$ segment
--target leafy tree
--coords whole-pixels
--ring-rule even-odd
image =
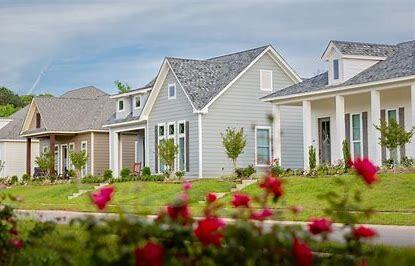
[[[388,123],[384,120],[381,120],[379,126],[375,125],[375,128],[380,131],[381,135],[379,139],[379,144],[387,148],[392,151],[396,150],[399,147],[409,143],[414,133],[414,129],[407,131],[401,126],[398,123],[395,119],[391,119]],[[391,158],[395,160],[397,158]]]
[[[49,173],[50,175],[50,168],[51,170],[54,166],[54,154],[51,152],[45,152],[47,153],[42,153],[40,156],[36,157],[35,162],[42,171],[44,174]]]
[[[20,108],[15,107],[11,104],[8,104],[4,105],[0,105],[0,117],[8,117],[17,111]]]
[[[24,106],[23,103],[18,95],[11,90],[5,87],[0,87],[0,105],[5,105],[10,104],[14,106],[15,107],[22,107]]]
[[[35,96],[35,95],[30,94],[28,95],[21,95],[19,96],[23,106],[25,106],[31,104],[32,101]]]
[[[117,80],[113,83],[117,86],[119,93],[125,93],[131,91],[131,86],[129,84],[125,83],[123,83]]]
[[[159,146],[158,144],[159,154],[162,163],[167,165],[167,172],[169,177],[171,176],[174,169],[174,162],[178,153],[178,146],[176,145],[175,144],[173,139],[169,139],[165,140],[161,140]]]
[[[314,170],[316,167],[316,150],[314,146],[312,145],[309,146],[309,152],[308,150],[309,156],[309,166],[310,170]]]
[[[350,168],[350,166],[351,156],[348,142],[345,140],[343,140],[342,145],[343,158],[346,170]]]
[[[81,150],[83,151],[75,152],[70,152],[69,155],[71,161],[77,173],[77,176],[79,180],[81,176],[81,170],[85,167],[87,163],[88,157],[85,150]]]
[[[246,145],[246,137],[244,133],[242,128],[239,130],[228,128],[227,128],[225,132],[226,133],[221,133],[222,139],[222,143],[225,149],[225,151],[228,157],[232,160],[234,169],[235,171],[237,167],[236,161],[240,154],[242,154],[244,149]]]

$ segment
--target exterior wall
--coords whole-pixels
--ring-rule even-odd
[[[116,119],[122,119],[128,116],[131,112],[132,111],[131,106],[132,106],[131,99],[130,97],[124,97],[117,99],[116,104]],[[124,102],[124,107],[123,111],[118,111],[118,104],[119,100],[123,100]]]
[[[378,62],[380,62],[378,60],[358,59],[343,58],[342,60],[343,76],[343,80],[345,81],[353,77],[364,70],[372,66]]]
[[[183,121],[189,121],[189,156],[190,160],[189,165],[189,172],[185,174],[188,176],[198,176],[198,159],[199,155],[198,146],[198,122],[197,114],[193,114],[193,109],[183,90],[171,71],[170,69],[164,81],[148,119],[148,142],[148,160],[152,173],[155,169],[155,127],[160,123],[165,123]],[[167,87],[169,83],[176,83],[176,99],[168,100]]]
[[[16,175],[20,178],[24,174],[26,173],[26,142],[18,142],[9,141],[5,142],[0,142],[0,160],[3,160],[5,163],[4,169],[0,174],[1,177],[12,176]],[[32,170],[31,168],[32,174],[34,170],[35,159],[39,154],[39,143],[35,142],[32,142],[31,147],[31,162]]]
[[[109,134],[107,133],[96,133],[95,131],[94,136],[94,175],[98,175],[102,174],[105,170],[109,169]]]
[[[338,84],[344,81],[342,80],[343,74],[343,59],[341,59],[341,54],[340,54],[334,49],[332,49],[332,50],[330,53],[328,61],[327,60],[328,66],[328,80],[330,85],[334,84]],[[334,59],[338,59],[339,61],[339,79],[335,80],[333,78],[333,61]]]
[[[380,92],[381,104],[381,109],[397,109],[400,107],[404,107],[405,119],[405,126],[406,130],[410,130],[415,125],[411,125],[411,117],[410,92],[409,88],[401,88],[399,89],[384,90]],[[335,137],[335,101],[333,97],[329,99],[311,101],[312,115],[312,137],[313,145],[315,145],[317,152],[319,152],[318,129],[318,118],[330,117],[330,129],[332,138]],[[347,96],[345,96],[345,113],[357,113],[368,112],[368,118],[370,119],[371,116],[370,93],[363,93]],[[406,145],[406,150],[408,155],[415,153],[411,145]],[[331,144],[331,153],[334,154],[334,146]],[[368,125],[370,125],[370,121],[368,120]],[[317,161],[319,156],[317,155]]]
[[[238,166],[242,166],[255,165],[255,126],[267,126],[272,128],[272,123],[268,117],[272,114],[272,109],[271,104],[262,102],[259,98],[271,93],[260,89],[260,70],[273,70],[273,89],[280,89],[293,84],[292,82],[269,55],[264,55],[239,79],[221,96],[210,106],[207,114],[202,116],[202,130],[203,156],[203,176],[210,177],[218,177],[218,176],[231,173],[232,169],[232,164],[226,155],[222,144],[221,133],[225,131],[227,127],[236,128],[243,128],[246,135],[247,142],[244,152],[237,160]],[[292,143],[291,139],[302,140],[301,131],[296,132],[290,131],[291,121],[284,118],[288,116],[300,117],[300,120],[295,119],[293,124],[301,120],[301,109],[294,107],[282,107],[282,113],[284,129],[283,139],[284,143]],[[296,167],[295,163],[291,164],[287,160],[286,167]],[[297,155],[302,157],[302,146],[301,143],[298,148],[301,152]],[[284,146],[284,152],[290,153],[288,146]],[[294,132],[293,136],[287,133]],[[286,142],[287,137],[290,141]],[[301,126],[301,122],[297,126]]]
[[[124,168],[128,168],[132,171],[133,170],[133,166],[135,162],[135,143],[137,140],[137,134],[123,133],[120,135],[121,151],[121,159],[122,157],[121,163],[121,167],[120,169]]]
[[[140,108],[135,108],[135,103],[134,98],[135,96],[139,97],[140,95],[133,95],[131,96],[132,106],[132,115],[136,117],[139,117],[142,111],[147,100],[149,94],[147,93],[143,94],[141,94],[141,106]]]
[[[137,135],[137,155],[137,163],[140,162],[142,167],[145,165],[145,157],[144,153],[145,145],[145,134],[144,130],[140,130]]]

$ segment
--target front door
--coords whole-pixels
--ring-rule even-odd
[[[331,162],[331,144],[330,123],[330,118],[328,117],[326,118],[319,118],[318,122],[319,124],[319,159],[320,163],[325,164],[330,164]]]

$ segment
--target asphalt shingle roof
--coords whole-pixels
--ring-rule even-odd
[[[16,112],[8,118],[13,120],[7,124],[7,125],[0,129],[0,139],[11,139],[15,140],[22,139],[20,136],[20,131],[25,118],[28,110],[30,106],[27,106],[23,108]]]
[[[258,56],[270,46],[264,46],[262,47],[256,48],[240,52],[212,58],[204,60],[185,59],[169,57],[167,59],[181,84],[189,97],[195,108],[199,110],[204,107],[217,95],[240,73]]]
[[[334,40],[333,43],[340,51],[343,55],[355,55],[368,56],[387,57],[392,55],[396,50],[396,45],[380,44],[366,43],[356,42],[340,41]]]
[[[415,75],[415,40],[394,45],[396,51],[384,60],[379,62],[346,81],[338,85],[332,86],[328,86],[328,79],[327,72],[305,80],[304,81],[275,92],[274,92],[262,98],[264,99],[285,96],[322,90],[344,86],[362,84],[375,81],[378,81]]]

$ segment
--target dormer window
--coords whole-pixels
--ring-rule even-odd
[[[134,99],[134,108],[137,109],[141,108],[141,96],[135,96]]]
[[[338,59],[334,59],[333,62],[333,78],[334,80],[338,80],[339,78],[339,61]]]
[[[124,111],[124,100],[119,100],[118,103],[118,110],[119,112]]]
[[[272,70],[260,70],[260,89],[266,91],[272,91],[273,88],[272,83]]]
[[[175,99],[176,97],[176,85],[174,82],[173,84],[169,84],[168,87],[168,99]]]
[[[41,126],[41,117],[40,113],[36,113],[36,128],[40,128]]]

